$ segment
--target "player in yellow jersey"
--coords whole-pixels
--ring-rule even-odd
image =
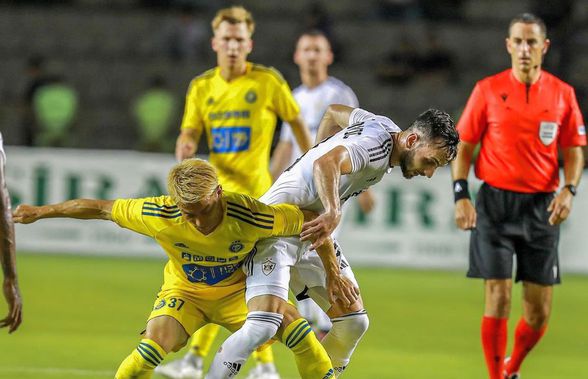
[[[304,152],[312,145],[310,134],[300,115],[300,110],[292,95],[289,87],[278,71],[247,61],[247,56],[252,50],[252,35],[256,26],[251,14],[242,7],[230,7],[219,11],[212,22],[213,35],[212,46],[217,55],[217,66],[196,77],[191,83],[186,98],[185,111],[176,147],[176,157],[179,161],[194,155],[204,130],[210,153],[210,161],[217,168],[220,182],[226,190],[247,194],[256,198],[266,192],[272,183],[269,167],[269,155],[277,117],[289,123],[300,149]],[[216,325],[210,324],[197,332],[192,340],[190,350],[183,360],[159,366],[157,372],[174,379],[185,377],[201,379],[203,357],[207,355],[219,329]],[[256,358],[260,364],[257,368],[263,375],[248,377],[259,379],[279,379],[273,361],[271,349],[267,349]]]
[[[138,346],[121,364],[115,376],[116,379],[145,379],[151,377],[154,369],[170,351],[179,350],[195,330],[210,322],[221,325],[232,331],[237,330],[248,316],[244,298],[245,277],[242,266],[258,240],[268,237],[300,234],[304,215],[296,206],[284,204],[272,206],[263,204],[249,196],[223,191],[214,169],[208,162],[198,159],[188,159],[172,168],[168,177],[168,190],[171,195],[139,199],[99,200],[78,199],[52,205],[38,206],[20,205],[13,214],[15,222],[27,224],[41,219],[58,217],[111,220],[120,226],[154,238],[170,257],[164,269],[164,281],[148,320],[145,334]],[[295,346],[289,345],[299,362],[299,372],[303,378],[313,379],[332,376],[333,370],[328,356],[312,332]],[[274,313],[260,312],[253,317],[275,324],[276,331],[283,320]],[[294,331],[284,330],[282,336],[284,341],[295,340]],[[243,363],[226,362],[236,374]]]
[[[247,56],[252,50],[253,43],[251,38],[255,25],[250,13],[240,6],[219,10],[212,22],[213,33],[212,46],[217,55],[217,67],[207,71],[193,80],[189,86],[181,129],[176,146],[176,157],[179,161],[194,155],[202,132],[206,131],[210,153],[210,161],[218,170],[220,183],[229,190],[259,197],[270,187],[272,180],[269,170],[270,149],[276,123],[277,116],[290,124],[297,141],[303,152],[308,150],[312,143],[309,131],[301,117],[299,108],[291,93],[289,86],[277,70],[247,61]]]

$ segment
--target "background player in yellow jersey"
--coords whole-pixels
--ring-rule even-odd
[[[287,83],[275,69],[252,63],[246,60],[253,46],[251,37],[255,26],[251,14],[242,7],[232,7],[219,11],[212,22],[213,31],[212,48],[217,54],[217,67],[207,71],[193,80],[188,91],[181,129],[176,146],[176,159],[181,160],[194,155],[202,132],[206,131],[210,153],[210,161],[218,170],[220,183],[227,189],[259,197],[270,187],[272,180],[269,170],[270,149],[277,117],[289,123],[299,145],[304,153],[311,147],[311,137],[300,115],[300,111]]]
[[[231,7],[219,10],[212,22],[213,35],[211,48],[217,53],[217,66],[196,77],[191,83],[187,95],[181,130],[176,146],[176,157],[179,161],[194,155],[203,132],[205,130],[210,154],[210,161],[217,168],[220,182],[225,189],[258,197],[267,191],[272,183],[269,167],[269,158],[277,117],[289,123],[301,151],[306,152],[312,143],[310,134],[300,114],[300,110],[292,95],[289,87],[277,70],[246,61],[253,47],[252,38],[255,26],[252,16],[244,7]],[[157,372],[172,378],[184,378],[200,379],[203,375],[202,364],[219,330],[218,326],[210,324],[198,331],[192,339],[190,350],[182,360],[159,366]],[[259,363],[255,373],[249,378],[268,379],[279,379],[274,365],[271,349],[267,349],[256,357]]]
[[[137,347],[121,364],[116,374],[117,379],[142,379],[151,377],[154,369],[170,351],[178,351],[195,330],[210,322],[221,325],[232,331],[239,329],[247,317],[247,309],[244,299],[245,276],[241,266],[258,239],[299,234],[304,217],[302,212],[295,206],[284,204],[270,206],[248,196],[224,191],[219,184],[215,170],[208,162],[198,159],[188,159],[172,168],[168,177],[168,190],[171,195],[139,199],[99,200],[78,199],[52,205],[38,206],[20,205],[14,213],[14,221],[27,224],[45,218],[65,217],[70,218],[112,220],[120,226],[154,238],[166,252],[169,258],[164,271],[164,282],[148,320],[145,335]],[[333,373],[329,358],[313,333],[309,333],[294,346],[288,344],[295,354],[301,376],[309,379],[330,377]],[[272,313],[260,312],[254,318],[274,323],[277,330],[283,320]],[[297,339],[296,331],[291,328],[282,331],[283,340]],[[237,373],[241,365],[236,363],[230,367]]]

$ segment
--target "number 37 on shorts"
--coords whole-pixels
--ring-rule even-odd
[[[175,297],[167,297],[159,300],[157,302],[154,306],[153,310],[158,310],[164,308],[162,307],[166,307],[178,310],[179,312],[185,303],[183,299]]]

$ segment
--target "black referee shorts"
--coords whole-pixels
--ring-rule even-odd
[[[547,209],[555,193],[536,193],[530,194],[514,192],[499,189],[484,183],[478,193],[476,201],[477,227],[471,232],[470,247],[470,262],[467,276],[473,278],[496,279],[508,279],[512,278],[514,256],[516,256],[516,272],[515,281],[526,281],[544,285],[560,284],[560,274],[558,254],[559,226],[551,226],[548,221],[550,214]]]

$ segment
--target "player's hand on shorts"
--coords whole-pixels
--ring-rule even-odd
[[[175,156],[177,161],[180,162],[185,159],[193,157],[196,151],[196,144],[194,140],[189,137],[184,135],[180,135],[176,141]]]
[[[4,296],[8,305],[8,315],[4,319],[0,320],[0,328],[8,327],[9,334],[13,332],[18,328],[22,321],[22,300],[16,279],[6,278],[4,279],[3,288]]]
[[[566,220],[570,213],[572,206],[573,195],[567,190],[563,190],[558,194],[556,195],[549,205],[547,210],[552,213],[549,218],[549,223],[552,225],[557,225]]]
[[[476,227],[477,216],[476,211],[470,199],[464,199],[466,198],[458,200],[455,204],[455,220],[457,227],[463,230],[468,230],[472,229]]]
[[[40,215],[39,207],[23,204],[18,206],[12,215],[13,217],[13,221],[17,223],[26,224],[33,223],[39,219]]]
[[[310,250],[314,250],[319,247],[328,240],[334,230],[338,225],[341,218],[341,212],[325,212],[313,220],[305,223],[302,226],[302,231],[300,235],[302,241],[312,241],[310,248]]]
[[[349,307],[359,300],[359,288],[355,287],[352,281],[340,274],[336,275],[327,275],[327,283],[326,283],[329,300],[333,305],[337,301],[341,302],[347,309]]]

